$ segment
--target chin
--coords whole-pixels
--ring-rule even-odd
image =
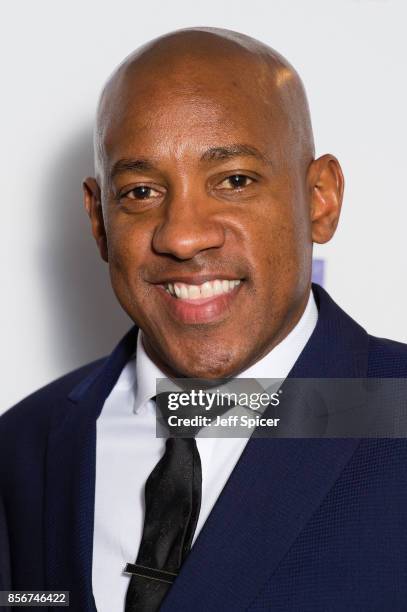
[[[213,379],[228,378],[236,372],[238,367],[234,360],[232,362],[230,353],[221,355],[212,354],[208,360],[209,351],[204,355],[202,350],[199,355],[193,356],[187,351],[190,357],[187,362],[182,362],[176,365],[176,369],[180,372],[179,376],[183,377],[207,379],[211,380]]]
[[[198,369],[192,368],[193,369],[184,370],[182,374],[178,374],[180,378],[193,378],[205,380],[216,380],[229,378],[231,375],[228,370],[220,369],[206,368],[202,369]]]

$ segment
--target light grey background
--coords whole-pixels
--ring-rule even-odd
[[[326,260],[326,287],[342,307],[373,334],[407,341],[406,249],[407,209],[405,182],[407,163],[405,114],[407,106],[406,79],[407,39],[405,35],[407,4],[402,0],[261,0],[222,2],[213,0],[197,3],[182,0],[138,2],[131,1],[105,2],[93,0],[64,3],[42,0],[6,4],[2,12],[1,50],[2,104],[1,120],[2,268],[3,377],[1,410],[56,377],[112,350],[131,323],[112,295],[106,266],[99,258],[82,205],[81,179],[93,172],[91,132],[97,96],[107,76],[130,51],[151,38],[180,27],[204,25],[231,28],[255,36],[283,53],[300,72],[307,90],[312,113],[318,155],[331,151],[341,160],[346,181],[343,215],[337,234],[330,244],[316,249],[315,255]]]

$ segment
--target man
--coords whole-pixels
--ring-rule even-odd
[[[242,34],[216,29],[191,29],[166,35],[128,56],[109,78],[99,101],[95,133],[95,176],[84,179],[84,201],[101,256],[108,263],[113,288],[120,303],[136,324],[109,357],[98,360],[55,381],[7,412],[0,421],[1,482],[10,536],[12,589],[70,590],[71,609],[83,611],[150,610],[313,610],[407,610],[406,467],[407,447],[403,439],[215,439],[165,440],[154,437],[156,378],[311,378],[404,377],[407,373],[407,346],[370,336],[311,281],[312,242],[326,243],[336,231],[342,201],[343,179],[339,163],[331,154],[315,159],[311,124],[304,89],[293,67],[275,51]],[[167,561],[180,537],[185,545],[177,563]],[[146,546],[157,563],[143,562]]]

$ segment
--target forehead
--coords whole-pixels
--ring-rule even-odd
[[[170,155],[180,158],[192,155],[198,156],[211,146],[220,146],[236,142],[246,142],[266,151],[274,145],[282,130],[283,110],[270,83],[262,83],[256,67],[245,62],[220,61],[218,66],[184,62],[182,66],[167,72],[161,69],[150,70],[146,67],[139,68],[117,80],[109,94],[103,110],[101,121],[101,135],[105,159],[109,166],[122,156],[136,152],[140,154],[158,157]]]

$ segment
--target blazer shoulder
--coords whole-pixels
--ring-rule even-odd
[[[50,410],[60,400],[65,400],[70,391],[85,378],[97,373],[107,358],[108,357],[102,357],[67,373],[49,383],[32,393],[4,412],[0,417],[0,431],[5,428],[16,426],[23,421],[27,424],[36,421],[48,420]]]
[[[369,336],[369,351],[368,364],[369,376],[384,377],[403,377],[407,376],[407,344],[385,338],[373,336]]]

